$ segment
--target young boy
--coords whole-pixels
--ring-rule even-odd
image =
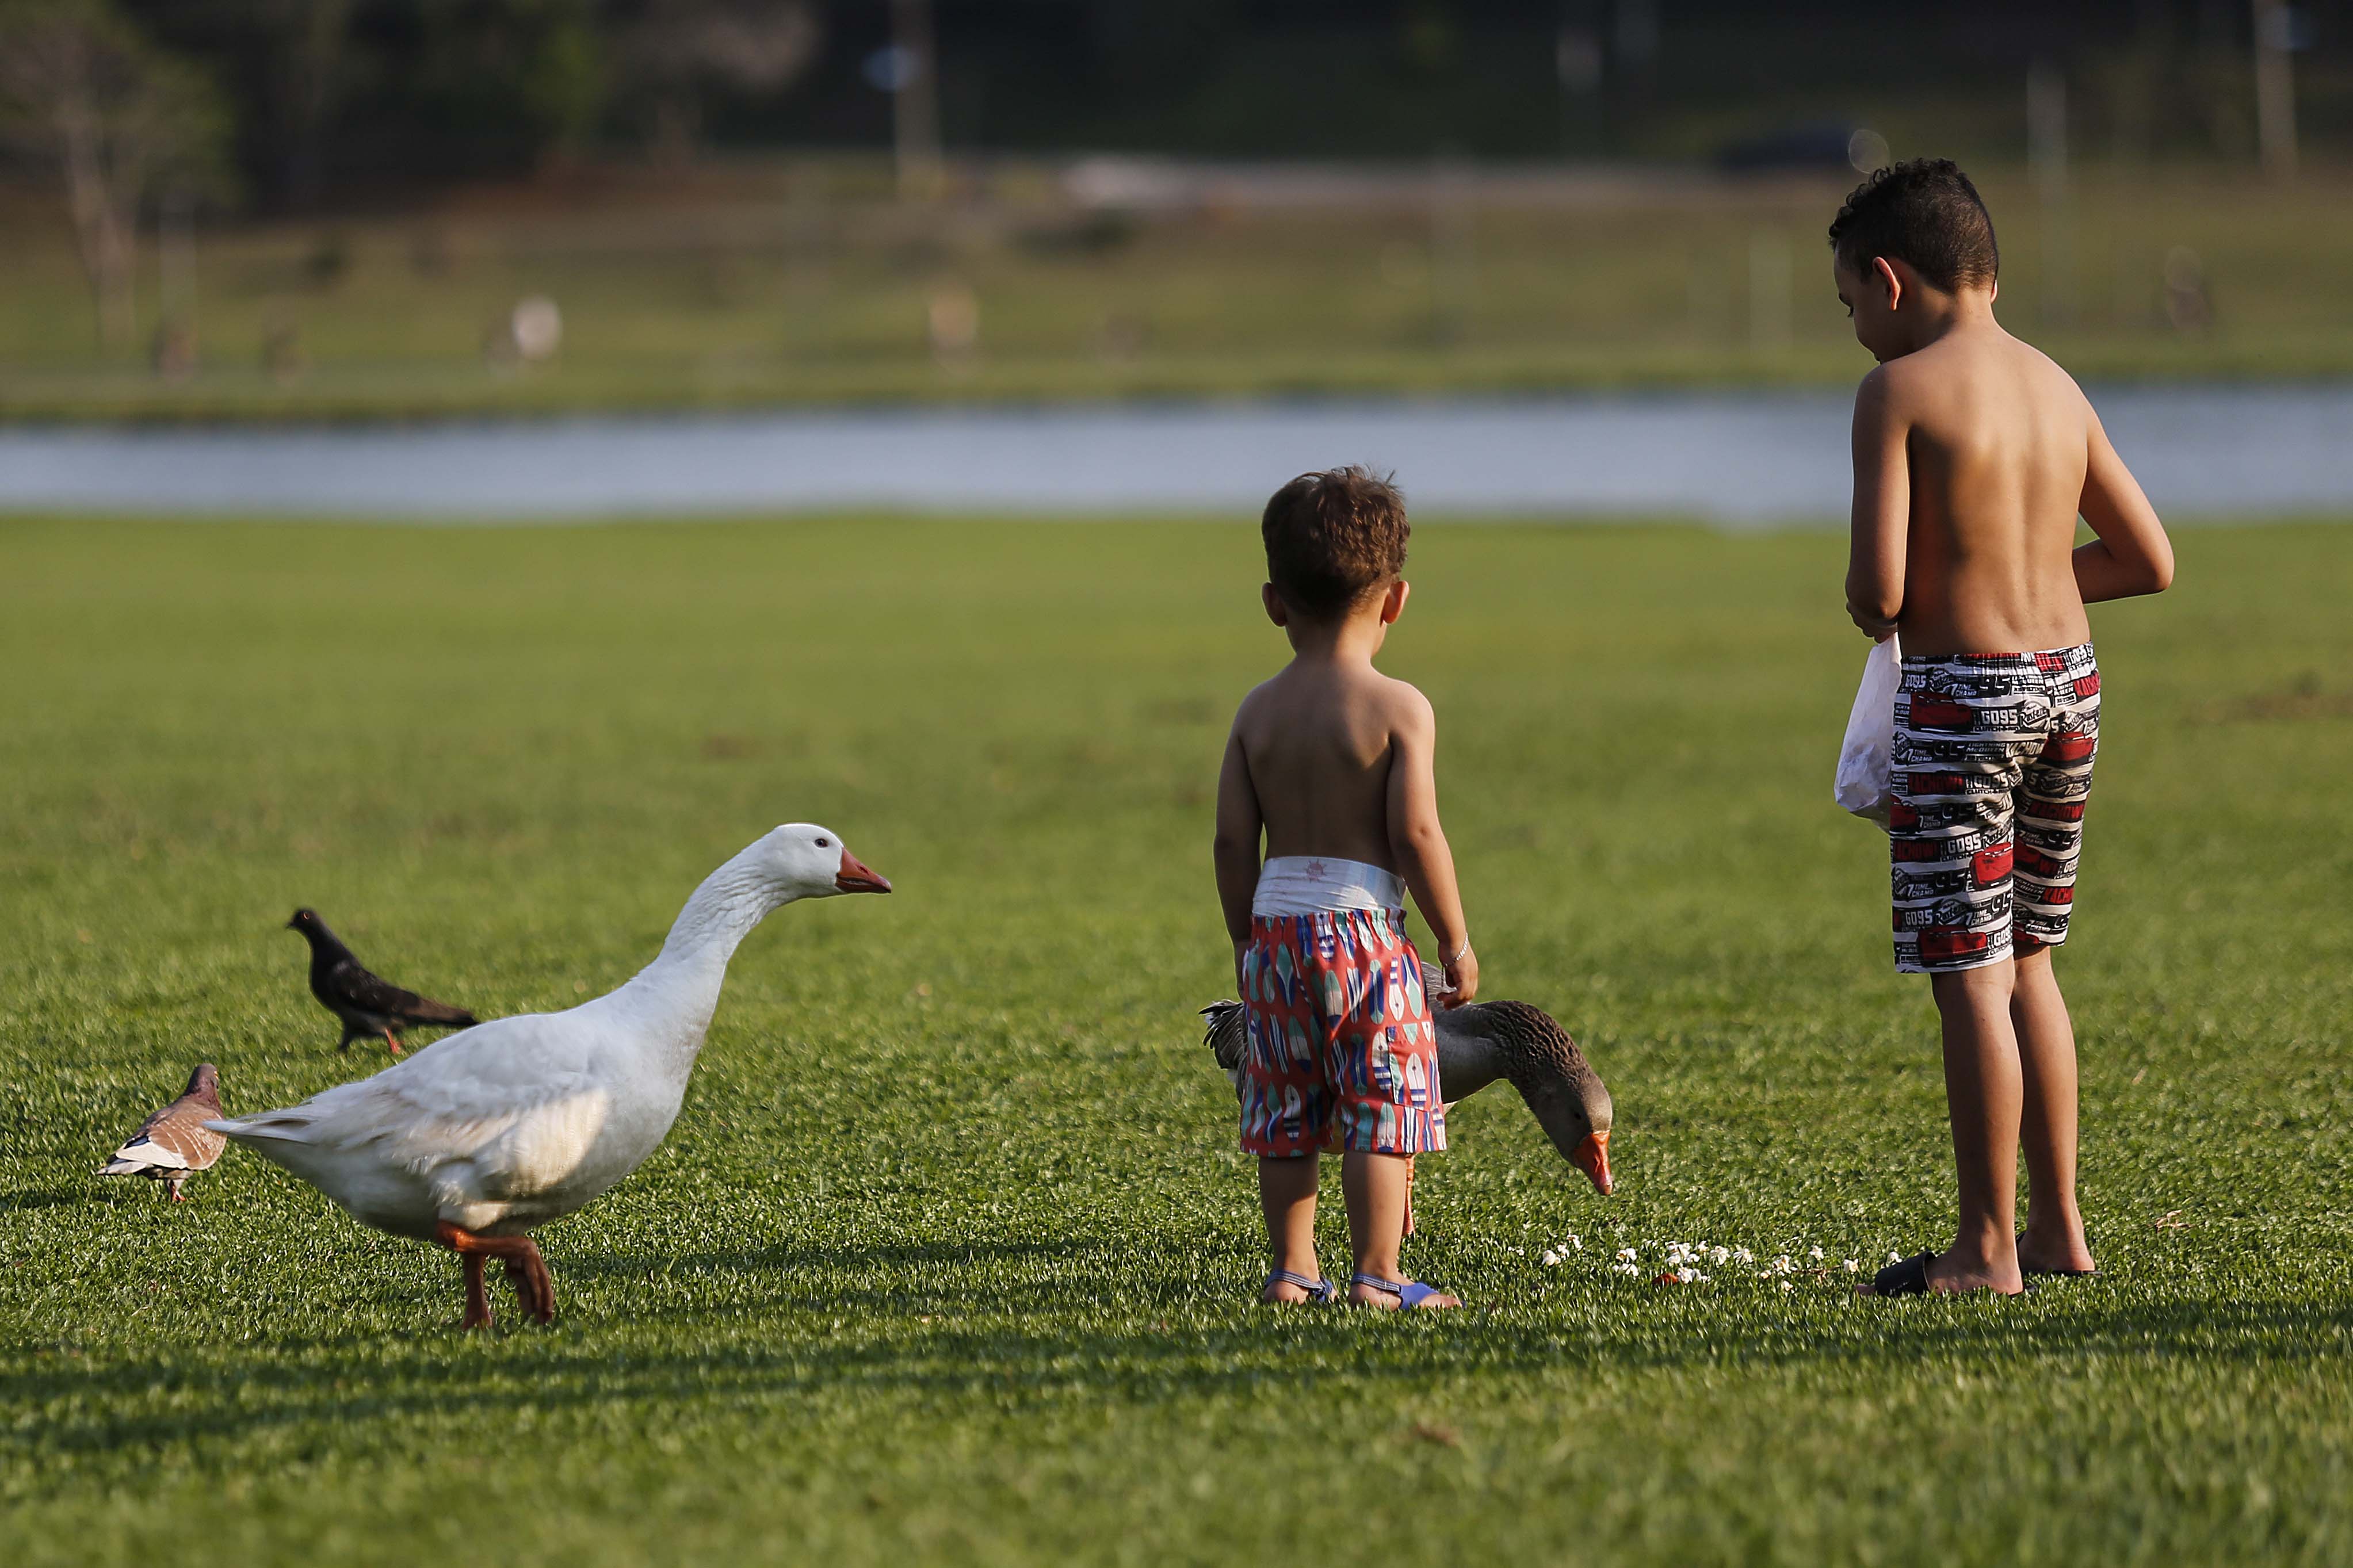
[[[1270,579],[1261,592],[1268,617],[1289,635],[1293,659],[1240,705],[1221,768],[1214,851],[1217,879],[1246,1011],[1249,1043],[1241,1096],[1241,1149],[1256,1155],[1272,1264],[1260,1298],[1268,1303],[1334,1300],[1314,1248],[1319,1150],[1338,1146],[1354,1258],[1350,1300],[1383,1309],[1459,1307],[1459,1300],[1404,1277],[1398,1265],[1412,1155],[1446,1147],[1434,1035],[1417,955],[1404,934],[1404,897],[1409,889],[1439,947],[1453,1005],[1474,999],[1479,978],[1435,802],[1432,708],[1417,689],[1377,673],[1372,661],[1409,599],[1401,573],[1409,532],[1399,494],[1359,468],[1301,475],[1272,496],[1261,521]]]
[[[2093,1272],[2075,1192],[2077,1068],[2070,1018],[2053,973],[2051,950],[2066,941],[2099,724],[2101,686],[2084,605],[2163,591],[2173,577],[2172,552],[2160,522],[2071,377],[1995,321],[1999,256],[1990,219],[1972,184],[1951,161],[1923,159],[1880,171],[1852,194],[1830,227],[1836,285],[1861,342],[1881,363],[1860,384],[1853,424],[1854,494],[1847,607],[1866,636],[1902,635],[1904,672],[1895,709],[1891,828],[1896,968],[1928,974],[1940,1015],[1960,1217],[1953,1246],[1883,1269],[1871,1289],[1879,1295],[2023,1289],[2027,1275]],[[2014,1234],[2015,1179],[2022,1133],[2029,1182],[2029,1224]],[[2097,537],[2075,547],[2079,514]]]

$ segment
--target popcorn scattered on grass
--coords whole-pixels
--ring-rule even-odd
[[[1834,1268],[1830,1253],[1819,1243],[1792,1242],[1789,1252],[1779,1253],[1762,1264],[1751,1247],[1680,1239],[1654,1244],[1634,1243],[1616,1247],[1608,1267],[1612,1275],[1648,1281],[1654,1285],[1703,1285],[1714,1282],[1719,1270],[1743,1265],[1737,1277],[1777,1285],[1783,1293],[1792,1291],[1799,1276],[1830,1281],[1840,1272],[1858,1274],[1863,1266],[1854,1258],[1839,1258]],[[1558,1268],[1573,1262],[1583,1248],[1579,1237],[1568,1235],[1546,1246],[1540,1260],[1545,1268]],[[1642,1257],[1651,1245],[1656,1247],[1660,1261],[1646,1267]]]

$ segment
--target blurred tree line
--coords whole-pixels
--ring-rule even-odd
[[[939,115],[950,151],[1148,151],[1232,156],[1704,156],[1729,137],[1807,117],[1881,120],[1911,105],[1966,152],[2022,153],[2021,95],[2029,59],[2054,58],[2080,88],[2073,100],[2120,151],[2235,154],[2252,139],[2250,0],[1976,0],[1968,6],[1859,10],[1847,0],[915,0],[936,15]],[[700,144],[881,147],[889,142],[892,17],[905,0],[5,0],[12,11],[95,15],[211,81],[228,132],[221,150],[245,195],[262,208],[303,207],[333,192],[523,172],[596,152],[685,156]],[[2306,0],[2287,12],[2299,39],[2302,110],[2320,136],[2353,129],[2353,0]]]

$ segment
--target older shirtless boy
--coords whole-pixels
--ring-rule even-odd
[[[1435,800],[1433,710],[1416,688],[1378,673],[1372,661],[1409,596],[1401,575],[1409,529],[1397,491],[1359,468],[1300,475],[1271,499],[1261,522],[1270,579],[1261,590],[1266,615],[1287,633],[1293,658],[1240,703],[1221,766],[1214,849],[1216,877],[1243,998],[1249,1043],[1241,1088],[1241,1148],[1257,1156],[1271,1266],[1260,1295],[1267,1302],[1335,1300],[1314,1249],[1319,1151],[1337,1147],[1355,1262],[1349,1299],[1377,1309],[1457,1307],[1458,1299],[1405,1276],[1398,1264],[1413,1155],[1446,1147],[1434,1029],[1418,957],[1404,931],[1408,891],[1430,926],[1455,1005],[1474,998],[1479,976]]]
[[[1856,395],[1849,613],[1867,636],[1902,635],[1891,825],[1896,968],[1928,974],[1940,1017],[1960,1210],[1955,1243],[1882,1269],[1875,1294],[2022,1290],[2028,1274],[2083,1275],[2094,1269],[2076,1199],[2077,1070],[2071,1021],[2052,969],[2052,950],[2066,941],[2099,729],[2101,687],[2084,605],[2163,591],[2173,578],[2172,551],[2158,519],[2071,377],[1997,322],[1998,255],[1991,221],[1971,182],[1948,160],[1921,160],[1882,170],[1852,194],[1830,227],[1836,285],[1861,342],[1880,363]],[[2029,1180],[2029,1223],[2014,1232],[2015,1170],[2022,1139]],[[2096,537],[2076,545],[2079,515]]]

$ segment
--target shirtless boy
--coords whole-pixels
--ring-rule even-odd
[[[1836,285],[1861,342],[1880,362],[1857,392],[1849,614],[1868,637],[1902,634],[1904,674],[1896,701],[1891,826],[1895,967],[1929,975],[1940,1018],[1960,1211],[1954,1245],[1882,1269],[1870,1289],[1882,1296],[1985,1289],[2014,1295],[2031,1274],[2083,1275],[2094,1269],[2076,1200],[2077,1070],[2071,1021],[2052,969],[2052,950],[2066,941],[2099,727],[2101,685],[2084,605],[2165,590],[2173,575],[2172,551],[2159,521],[2071,377],[1996,322],[1998,254],[1990,219],[1971,182],[1948,160],[1921,160],[1880,171],[1852,194],[1830,227]],[[2016,1166],[2022,1139],[2029,1184],[2029,1223],[2014,1232]],[[2079,515],[2096,538],[2075,545]]]
[[[1264,1302],[1332,1301],[1338,1293],[1322,1276],[1314,1244],[1319,1150],[1338,1147],[1354,1259],[1350,1300],[1380,1309],[1459,1307],[1458,1299],[1405,1277],[1398,1265],[1412,1155],[1446,1147],[1434,1033],[1417,955],[1404,933],[1404,897],[1409,890],[1440,951],[1451,1005],[1473,1000],[1479,977],[1435,801],[1432,708],[1413,686],[1380,675],[1372,661],[1409,597],[1400,575],[1409,531],[1398,493],[1359,468],[1301,475],[1272,496],[1261,521],[1270,579],[1261,592],[1268,617],[1287,633],[1294,658],[1240,705],[1221,768],[1213,853],[1250,1036],[1241,1093],[1241,1149],[1256,1155],[1272,1266],[1260,1295]]]

